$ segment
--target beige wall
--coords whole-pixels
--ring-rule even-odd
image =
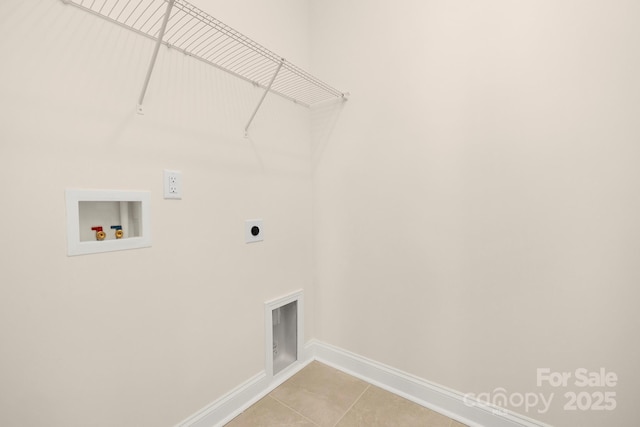
[[[262,93],[251,85],[176,52],[162,48],[145,103],[146,115],[135,115],[135,108],[153,46],[152,42],[56,0],[0,1],[0,155],[3,186],[0,218],[3,228],[0,250],[0,426],[165,426],[177,423],[264,369],[264,301],[304,288],[308,312],[313,313],[311,278],[311,187],[308,110],[276,97],[268,97],[255,119],[249,139],[243,139],[243,128]],[[66,256],[65,188],[150,190],[153,248],[75,257]],[[196,2],[224,22],[227,11],[236,13],[231,21],[241,32],[249,24],[251,35],[300,66],[308,65],[307,3],[275,0],[268,9],[250,1],[263,19],[243,22],[231,2]],[[182,170],[185,196],[181,201],[162,200],[162,169]],[[262,244],[244,244],[244,219],[264,218],[266,238]],[[313,316],[306,319],[307,336],[313,336]],[[272,32],[274,21],[280,29]]]
[[[263,369],[263,301],[304,287],[307,334],[462,392],[556,392],[550,414],[525,414],[560,426],[636,425],[640,417],[635,403],[639,355],[637,301],[640,201],[637,195],[640,75],[636,2],[393,1],[192,1],[196,5],[352,95],[343,107],[326,106],[312,112],[270,96],[253,124],[250,140],[242,139],[242,129],[260,95],[253,87],[177,53],[162,49],[145,104],[145,116],[133,113],[152,47],[151,42],[54,0],[0,1],[0,142],[3,240],[0,251],[0,424],[32,426],[171,426]],[[64,188],[136,189],[152,191],[153,248],[70,258],[66,256]],[[537,389],[535,371],[542,366],[559,371],[605,368],[619,374],[615,412],[562,412],[565,389]],[[164,167],[183,171],[184,200],[162,200],[161,178]],[[264,244],[244,245],[242,221],[254,217],[264,218],[268,236]]]
[[[317,338],[464,393],[491,392],[500,386],[510,393],[556,393],[549,414],[518,412],[560,426],[638,425],[640,416],[636,401],[640,357],[638,303],[640,276],[640,167],[640,54],[640,3],[632,1],[409,1],[330,0],[312,3],[312,65],[315,72],[353,95],[340,112],[321,109],[315,120],[334,125],[314,138],[315,239],[318,323]],[[537,388],[536,368],[572,372],[583,367],[593,371],[603,367],[618,374],[616,411],[563,412],[564,392],[602,391],[606,389]]]

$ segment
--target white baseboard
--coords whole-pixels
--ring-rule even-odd
[[[337,347],[312,339],[306,344],[301,359],[288,368],[271,378],[263,371],[246,382],[182,422],[176,427],[220,427],[227,423],[296,373],[313,360],[317,360],[344,372],[454,419],[471,427],[552,427],[546,424],[500,408],[495,408],[464,396],[464,394],[433,383]]]
[[[188,418],[179,423],[176,427],[219,427],[223,426],[273,390],[303,368],[314,359],[307,358],[296,362],[272,378],[268,377],[265,371],[258,374],[225,395],[210,404]]]
[[[464,394],[433,383],[337,347],[319,341],[313,340],[308,345],[313,351],[314,359],[351,375],[447,416],[471,427],[551,427],[551,426],[501,408],[493,407],[465,396]]]

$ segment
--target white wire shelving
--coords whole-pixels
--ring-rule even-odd
[[[159,46],[163,44],[225,71],[265,89],[265,93],[256,110],[257,111],[267,93],[271,92],[307,107],[333,99],[346,99],[347,94],[332,87],[210,15],[184,0],[61,0],[66,4],[72,5],[134,31],[156,41],[156,46],[139,103],[141,105],[155,61]]]

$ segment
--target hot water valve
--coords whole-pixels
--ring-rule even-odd
[[[105,239],[106,235],[107,234],[103,231],[103,227],[101,226],[95,226],[97,227],[93,227],[90,229],[96,231],[96,240],[101,241]]]

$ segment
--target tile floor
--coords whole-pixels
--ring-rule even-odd
[[[460,423],[389,392],[316,361],[314,361],[226,425],[228,427],[283,427],[288,426],[307,427],[466,427]]]

